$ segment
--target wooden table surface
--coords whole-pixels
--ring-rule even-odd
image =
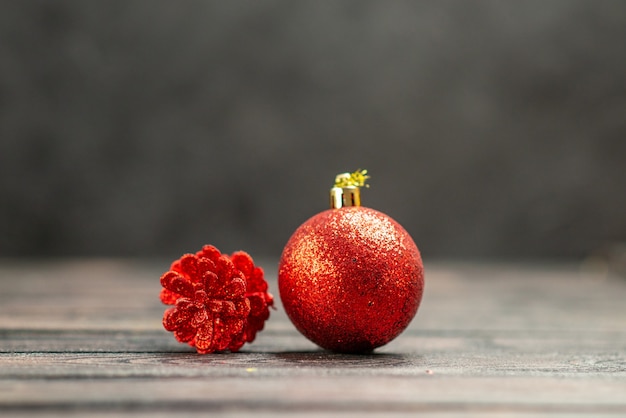
[[[279,306],[256,341],[234,354],[197,355],[192,349],[178,343],[160,326],[164,307],[158,299],[160,274],[168,267],[167,263],[126,260],[23,261],[0,261],[0,416],[171,416],[183,412],[185,416],[405,416],[470,416],[481,417],[538,415],[600,417],[626,416],[626,279],[583,272],[575,265],[547,264],[426,263],[426,292],[417,317],[398,339],[368,355],[339,355],[320,350],[298,333],[282,312],[276,286],[276,262],[262,262]]]

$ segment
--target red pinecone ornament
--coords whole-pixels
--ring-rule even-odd
[[[255,265],[251,257],[243,251],[236,252],[230,256],[223,254],[213,246],[207,245],[195,254],[186,254],[172,264],[171,269],[162,276],[160,281],[163,288],[160,294],[161,302],[175,306],[165,311],[163,319],[164,328],[173,333],[177,340],[188,344],[196,349],[199,354],[204,354],[229,350],[236,353],[245,343],[254,341],[257,332],[263,329],[264,323],[269,317],[269,307],[273,306],[273,298],[268,289],[263,270]]]

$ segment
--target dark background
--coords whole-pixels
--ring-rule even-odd
[[[257,255],[278,257],[291,232],[304,220],[327,207],[327,194],[336,173],[364,167],[372,173],[371,188],[363,192],[364,204],[389,214],[409,230],[426,258],[582,258],[610,250],[626,240],[626,1],[618,1],[309,1],[20,1],[0,1],[0,256],[164,256],[173,258],[211,242],[227,253],[241,248]]]

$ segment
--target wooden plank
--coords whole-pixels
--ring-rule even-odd
[[[6,384],[0,381],[0,398],[5,411],[30,412],[49,410],[60,412],[71,410],[87,411],[114,408],[121,410],[169,410],[184,409],[214,411],[229,409],[248,411],[271,409],[282,413],[303,410],[323,412],[345,411],[362,412],[370,411],[379,412],[452,412],[467,408],[477,411],[493,411],[569,413],[582,410],[601,413],[626,413],[626,405],[619,400],[626,391],[625,380],[596,378],[574,379],[519,377],[507,379],[484,377],[450,377],[421,374],[417,376],[379,376],[372,382],[321,369],[304,371],[298,376],[279,376],[261,371],[250,372],[242,369],[240,375],[219,378],[117,379],[90,380],[86,379],[34,380],[24,384]]]
[[[397,376],[418,376],[424,374],[435,374],[439,376],[498,377],[561,377],[626,378],[626,357],[624,352],[579,351],[575,353],[502,351],[491,349],[461,351],[457,352],[424,350],[418,354],[410,353],[385,352],[366,355],[351,355],[331,353],[315,349],[310,351],[246,352],[201,356],[188,352],[147,352],[143,353],[121,352],[99,352],[45,353],[33,352],[0,354],[0,379],[66,379],[80,376],[98,379],[128,377],[132,378],[161,377],[175,378],[188,377],[227,377],[238,376],[248,369],[262,368],[269,374],[278,374],[282,376],[298,376],[306,372],[362,377]]]

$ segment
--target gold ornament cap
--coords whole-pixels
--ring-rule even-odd
[[[338,209],[344,207],[361,206],[360,189],[362,187],[368,187],[370,186],[364,183],[371,177],[367,175],[367,170],[361,170],[359,169],[352,173],[343,173],[336,176],[334,185],[330,190],[330,205],[331,209]]]

